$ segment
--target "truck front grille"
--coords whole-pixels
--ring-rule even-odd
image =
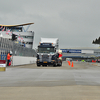
[[[42,57],[43,61],[48,61],[49,60],[49,56],[47,55],[43,55]]]

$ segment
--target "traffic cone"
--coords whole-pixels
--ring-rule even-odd
[[[71,67],[74,67],[73,62],[72,63]]]
[[[70,61],[67,61],[70,67],[70,64],[71,66]]]

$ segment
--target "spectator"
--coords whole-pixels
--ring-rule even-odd
[[[23,40],[22,45],[23,46],[25,47],[25,42]]]

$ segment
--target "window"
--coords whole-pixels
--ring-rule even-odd
[[[23,36],[23,38],[28,38],[33,39],[33,36]]]
[[[39,53],[54,53],[55,52],[54,47],[49,48],[43,47],[39,47],[38,50]]]
[[[26,44],[33,44],[33,42],[26,42]]]

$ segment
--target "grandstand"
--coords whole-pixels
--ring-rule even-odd
[[[25,46],[25,47],[33,49],[34,34],[34,31],[28,31],[28,29],[30,26],[31,25],[35,23],[27,23],[25,24],[11,25],[4,25],[0,24],[0,37],[9,39],[10,41],[12,38],[12,34],[13,34],[17,37],[16,40],[17,42],[15,43],[19,43],[22,42],[20,43],[24,42]]]

